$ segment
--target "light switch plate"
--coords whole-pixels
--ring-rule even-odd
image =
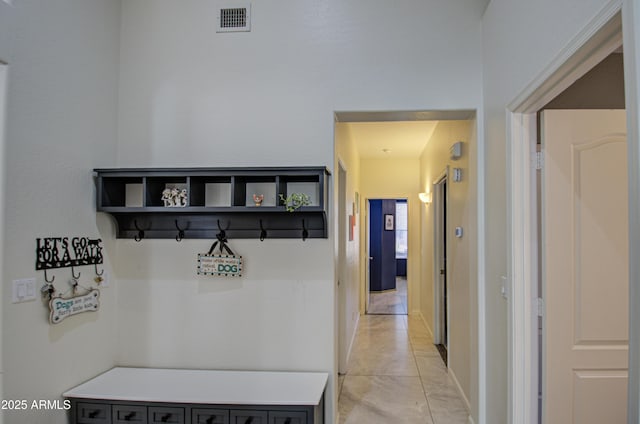
[[[12,285],[12,303],[20,303],[35,300],[37,291],[36,290],[36,282],[35,278],[25,278],[23,279],[13,280]]]

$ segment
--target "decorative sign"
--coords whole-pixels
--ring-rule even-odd
[[[84,295],[67,298],[55,297],[50,300],[49,305],[51,313],[50,314],[50,323],[55,324],[59,323],[68,317],[85,312],[96,312],[99,308],[99,299],[100,293],[98,289],[93,289]]]
[[[59,268],[87,265],[103,264],[102,239],[91,239],[87,237],[58,237],[56,238],[37,238],[37,253],[36,270]]]
[[[198,275],[209,275],[231,277],[242,277],[242,264],[243,266],[242,256],[228,255],[198,254]]]

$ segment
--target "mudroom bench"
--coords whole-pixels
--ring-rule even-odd
[[[63,396],[71,401],[70,424],[172,423],[176,424],[324,424],[324,393],[328,377],[327,373],[307,372],[226,371],[136,368],[116,367],[64,393]]]

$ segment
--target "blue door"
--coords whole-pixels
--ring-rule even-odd
[[[396,269],[395,246],[395,220],[396,200],[378,199],[369,200],[370,224],[370,244],[369,248],[370,258],[370,291],[380,291],[394,289],[396,288]]]

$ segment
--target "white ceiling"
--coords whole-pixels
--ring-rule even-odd
[[[360,157],[365,158],[418,158],[429,141],[439,121],[393,121],[391,122],[351,122],[338,124],[347,127],[351,137],[354,141]]]
[[[418,158],[429,141],[439,121],[444,120],[467,120],[475,118],[475,111],[470,110],[428,111],[340,111],[335,113],[336,125],[346,126],[361,158]]]

